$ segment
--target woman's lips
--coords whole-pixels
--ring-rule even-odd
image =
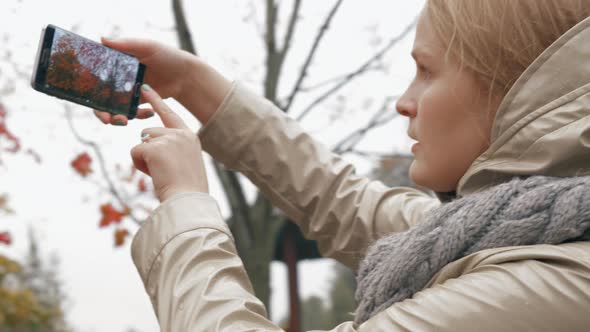
[[[414,144],[413,144],[411,148],[411,152],[415,154],[417,150],[420,146],[420,143],[418,142]]]

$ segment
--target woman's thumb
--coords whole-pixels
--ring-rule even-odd
[[[132,159],[134,165],[136,169],[140,170],[140,171],[149,176],[151,176],[148,165],[147,164],[145,160],[145,155],[146,151],[145,149],[146,145],[142,143],[137,145],[130,151],[130,152]]]

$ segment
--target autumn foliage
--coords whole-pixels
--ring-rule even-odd
[[[3,141],[8,141],[11,146],[4,148],[4,150],[11,153],[15,153],[19,151],[21,147],[20,141],[14,134],[9,131],[7,127],[6,120],[7,112],[3,105],[0,102],[0,143],[3,143]],[[7,204],[8,198],[7,194],[0,194],[0,212],[11,213],[12,211]],[[7,245],[9,245],[12,243],[12,239],[11,234],[5,231],[0,233],[0,243]],[[2,160],[0,158],[0,164],[2,164]]]
[[[72,159],[71,165],[77,173],[84,177],[91,173],[93,171],[92,170],[90,166],[92,160],[88,153],[84,152],[85,153],[80,153],[73,161]]]
[[[128,230],[124,229],[119,229],[117,230],[116,230],[114,235],[115,237],[115,246],[121,246],[123,245],[126,238],[129,234]]]
[[[147,186],[144,178],[141,178],[138,183],[138,190],[141,192],[147,192]]]
[[[82,100],[92,100],[94,104],[108,108],[114,112],[126,113],[129,108],[139,63],[137,59],[69,33],[56,30],[45,81],[55,91],[77,96]],[[141,224],[142,217],[152,210],[144,205],[145,198],[155,198],[151,195],[146,179],[133,168],[130,175],[121,176],[115,172],[110,174],[104,158],[100,154],[100,145],[81,140],[84,145],[93,147],[94,151],[78,153],[72,160],[68,161],[74,172],[86,180],[96,184],[109,198],[99,198],[102,204],[97,206],[100,213],[97,228],[114,228],[114,240],[116,246],[123,245],[130,232],[123,226],[126,221]],[[20,152],[33,158],[35,162],[41,163],[41,156],[31,148],[23,147],[18,134],[11,131],[7,123],[8,112],[0,102],[0,165],[2,165],[3,152],[15,153]],[[8,204],[8,193],[2,192],[0,187],[0,216],[14,213]],[[10,233],[0,227],[0,245],[10,245],[15,241]],[[97,160],[100,164],[96,165]]]
[[[5,256],[0,255],[0,331],[62,331],[62,329],[55,329],[63,320],[63,313],[59,303],[48,303],[38,288],[25,281],[30,279],[26,278],[27,271],[23,266],[17,262]],[[44,290],[47,285],[43,283],[40,288]]]
[[[7,111],[1,103],[0,105],[0,140],[5,139],[11,143],[12,143],[12,146],[5,148],[5,152],[6,151],[14,153],[19,151],[21,146],[20,141],[15,135],[8,130],[6,122]],[[1,159],[0,162],[1,164]]]
[[[9,245],[12,243],[12,239],[10,233],[6,232],[0,232],[0,243],[5,243],[3,244]]]
[[[129,210],[130,209],[126,208],[121,211],[113,207],[111,203],[100,205],[100,209],[102,217],[99,226],[104,227],[108,226],[114,223],[119,224],[125,216],[129,215]]]
[[[127,229],[121,227],[124,219],[135,219],[131,213],[133,209],[140,210],[149,213],[149,209],[142,206],[130,207],[132,202],[125,203],[121,202],[120,197],[114,197],[119,199],[119,208],[114,204],[110,202],[105,203],[99,206],[100,214],[99,228],[107,228],[111,226],[116,227],[114,233],[114,243],[116,247],[122,246],[130,233]],[[128,183],[135,186],[139,196],[149,192],[145,177],[140,174],[133,165],[126,175],[118,164],[116,170],[122,183]],[[81,152],[73,159],[70,164],[74,171],[84,178],[87,178],[93,173],[92,168],[93,159],[88,152]],[[116,188],[111,188],[111,193],[115,192]]]

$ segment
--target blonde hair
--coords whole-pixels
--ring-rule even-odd
[[[589,0],[428,0],[425,11],[438,37],[447,48],[446,59],[456,62],[473,73],[484,91],[488,93],[489,99],[493,95],[503,97],[526,68],[549,46],[570,28],[590,16]]]

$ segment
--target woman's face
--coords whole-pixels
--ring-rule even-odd
[[[424,10],[417,25],[412,55],[416,63],[417,69],[415,77],[396,105],[397,111],[410,119],[409,136],[419,142],[411,148],[415,158],[410,167],[410,177],[416,184],[424,186],[438,192],[447,192],[455,190],[458,182],[474,160],[488,148],[494,113],[502,99],[496,98],[488,105],[487,94],[481,92],[478,84],[472,74],[459,68],[459,64],[445,63],[445,48],[437,39]]]

